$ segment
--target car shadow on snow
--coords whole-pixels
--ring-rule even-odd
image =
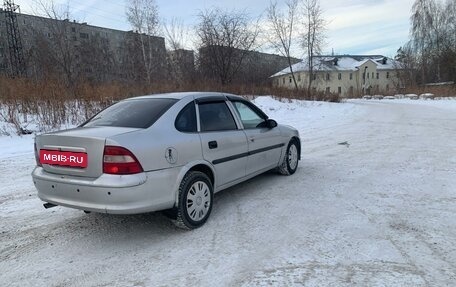
[[[206,233],[208,229],[215,228],[220,225],[223,225],[226,218],[230,216],[234,210],[247,209],[252,205],[261,204],[263,200],[273,197],[276,201],[278,197],[272,194],[279,191],[284,193],[291,181],[299,181],[299,178],[308,176],[309,171],[305,168],[300,167],[293,176],[284,176],[271,171],[260,175],[215,194],[214,199],[214,203],[211,216],[206,224],[200,228],[192,231],[188,231],[177,228],[162,212],[156,212],[133,215],[118,215],[95,213],[86,214],[72,210],[75,214],[75,217],[68,218],[63,221],[57,222],[49,226],[50,232],[56,234],[60,233],[72,237],[98,237],[105,242],[110,240],[117,241],[123,241],[131,243],[138,241],[142,241],[147,238],[148,243],[152,243],[156,240],[168,240],[174,236],[178,236],[190,233]]]

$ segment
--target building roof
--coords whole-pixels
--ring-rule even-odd
[[[314,64],[313,62],[315,72],[330,71],[356,71],[362,65],[370,61],[377,65],[377,70],[393,70],[398,66],[398,62],[390,58],[380,55],[339,55],[337,56],[314,56],[313,58]],[[296,64],[292,65],[293,72],[297,72],[308,71],[308,63],[306,59]],[[270,77],[275,77],[285,75],[291,73],[289,66],[273,75]]]

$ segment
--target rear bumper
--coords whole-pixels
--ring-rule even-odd
[[[40,167],[36,167],[32,173],[33,181],[38,191],[38,197],[43,201],[58,205],[84,210],[103,213],[122,214],[134,214],[155,211],[173,207],[175,199],[176,185],[176,179],[178,175],[179,169],[175,168],[130,175],[112,175],[104,174],[97,178],[83,178],[74,176],[60,175],[49,173]]]

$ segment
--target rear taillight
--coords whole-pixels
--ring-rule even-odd
[[[103,159],[103,173],[110,174],[134,174],[143,172],[143,168],[135,156],[127,149],[122,147],[116,146],[105,146],[104,150]]]
[[[42,166],[42,164],[40,162],[39,154],[36,143],[34,143],[34,150],[36,162],[37,166]]]

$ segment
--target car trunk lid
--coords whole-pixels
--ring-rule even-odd
[[[135,128],[115,127],[106,127],[83,127],[45,134],[36,137],[36,143],[37,152],[59,154],[63,156],[73,155],[77,157],[86,155],[86,160],[85,167],[72,166],[62,162],[58,164],[42,164],[44,170],[48,172],[56,174],[77,176],[93,178],[99,177],[103,172],[103,155],[106,139],[113,136],[133,132],[139,129]]]

